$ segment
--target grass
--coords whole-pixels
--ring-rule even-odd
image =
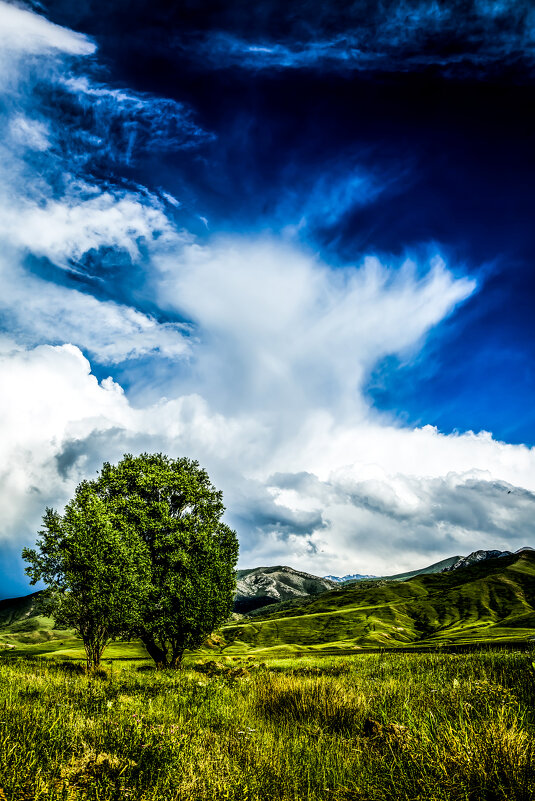
[[[397,799],[449,801],[531,801],[535,795],[535,673],[531,655],[525,652],[482,651],[470,654],[416,653],[373,653],[344,657],[270,659],[265,666],[254,659],[227,659],[219,663],[194,663],[192,657],[180,673],[153,671],[147,663],[108,661],[105,675],[88,679],[77,664],[53,659],[0,659],[0,787],[8,801],[55,801],[135,799],[141,801],[350,801]]]
[[[318,649],[388,647],[418,647],[508,641],[525,641],[535,634],[535,552],[524,553],[487,561],[449,573],[420,575],[403,582],[367,581],[327,592],[300,605],[284,604],[279,609],[268,607],[241,621],[225,627],[221,632],[229,648],[233,647],[234,651],[259,653],[281,648]]]
[[[418,575],[406,581],[366,581],[344,586],[320,595],[273,605],[223,627],[216,638],[215,650],[228,655],[251,654],[261,657],[303,652],[328,653],[377,648],[417,648],[488,643],[524,643],[535,635],[535,552],[528,552],[482,562],[466,568],[446,573]],[[73,637],[73,632],[54,630],[52,620],[39,614],[39,595],[0,601],[0,652],[21,655],[58,655],[68,658],[82,658],[81,642]],[[114,643],[107,652],[115,658],[142,658],[147,655],[140,643]]]

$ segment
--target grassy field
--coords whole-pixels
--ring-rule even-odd
[[[507,557],[488,560],[460,570],[438,574],[418,575],[406,581],[369,581],[346,585],[319,595],[266,607],[245,618],[222,627],[214,641],[214,652],[228,656],[245,655],[266,658],[283,654],[347,652],[381,648],[431,648],[476,644],[525,643],[535,635],[535,552],[527,551]],[[0,653],[54,655],[69,658],[83,658],[81,645],[72,632],[55,630],[53,620],[39,614],[38,595],[24,598],[0,601]],[[147,655],[140,643],[112,643],[105,654],[114,658],[139,658]]]
[[[68,800],[115,801],[123,798],[144,801],[331,801],[404,799],[532,801],[535,796],[535,673],[532,654],[524,652],[482,651],[473,654],[405,653],[362,654],[358,656],[269,660],[265,665],[254,659],[224,658],[220,663],[189,660],[182,672],[154,672],[147,663],[108,661],[104,676],[87,678],[76,664],[55,659],[0,659],[0,787],[8,801]]]
[[[283,605],[279,608],[267,607],[249,618],[224,628],[221,633],[228,647],[240,652],[269,653],[272,649],[291,648],[318,650],[379,647],[431,647],[475,643],[526,640],[535,634],[535,552],[524,553],[487,561],[460,570],[432,575],[421,575],[404,582],[361,582],[324,593],[318,597]]]

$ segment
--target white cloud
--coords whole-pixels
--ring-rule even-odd
[[[0,304],[14,341],[0,338],[0,539],[27,540],[37,528],[45,504],[63,505],[82,476],[92,476],[106,458],[114,462],[126,451],[155,450],[198,458],[224,492],[230,519],[240,531],[243,564],[284,562],[316,572],[389,572],[478,547],[504,547],[532,533],[535,450],[496,442],[489,433],[445,435],[430,427],[411,429],[373,412],[361,389],[374,362],[392,352],[410,358],[430,331],[476,290],[473,281],[455,275],[437,255],[429,264],[386,264],[372,256],[359,265],[333,269],[316,255],[273,238],[215,237],[202,246],[172,227],[162,202],[141,188],[128,190],[89,184],[57,154],[58,122],[31,106],[23,55],[86,55],[94,51],[90,40],[0,1],[0,27],[4,19],[21,59],[2,59],[6,81],[20,93],[4,119],[12,155],[0,160],[0,228],[3,295]],[[104,247],[127,254],[131,264],[143,256],[151,264],[144,291],[162,316],[191,320],[188,338],[181,326],[162,323],[124,303],[109,301],[32,276],[24,267],[25,256],[46,257],[57,267],[83,270],[83,257]],[[101,365],[141,356],[189,357],[133,401],[110,376],[99,383],[80,347]],[[136,96],[85,82],[70,87],[99,103],[136,106]]]
[[[38,256],[45,256],[59,266],[69,267],[72,260],[77,261],[90,250],[108,246],[126,251],[133,261],[140,257],[140,242],[149,243],[156,238],[165,237],[170,233],[169,222],[153,197],[129,192],[117,192],[101,191],[91,186],[76,186],[70,193],[59,200],[50,199],[40,206],[31,201],[22,203],[19,208],[3,207],[0,222],[0,235],[3,239]]]
[[[182,358],[189,354],[190,344],[186,326],[159,322],[131,307],[111,301],[101,301],[91,295],[38,278],[18,267],[15,256],[11,261],[5,253],[0,259],[0,281],[3,289],[0,298],[0,308],[5,324],[13,334],[17,333],[20,342],[37,344],[41,342],[73,343],[94,356],[103,364],[112,364],[152,354],[173,359]]]
[[[15,113],[12,117],[9,123],[9,129],[11,136],[15,143],[32,150],[45,151],[49,148],[50,144],[48,135],[49,131],[47,126],[38,120],[33,120],[20,113]]]
[[[27,256],[46,258],[56,266],[73,272],[84,272],[83,259],[88,254],[96,255],[101,248],[122,252],[124,262],[135,262],[145,258],[157,240],[159,249],[171,240],[175,245],[183,239],[171,226],[165,214],[163,202],[143,188],[127,190],[87,182],[69,148],[73,131],[54,115],[54,109],[42,104],[43,86],[38,99],[32,92],[36,79],[30,56],[38,60],[40,82],[52,89],[68,84],[70,94],[86,97],[92,92],[107,99],[107,107],[100,116],[110,125],[111,105],[119,106],[114,111],[127,119],[129,108],[147,115],[151,99],[95,85],[85,78],[76,81],[66,56],[91,54],[95,47],[86,37],[59,27],[32,13],[0,1],[0,40],[7,48],[1,61],[5,108],[0,116],[0,133],[5,132],[4,142],[0,148],[0,271],[2,286],[0,305],[4,325],[25,344],[70,342],[80,346],[102,363],[114,363],[151,354],[175,359],[184,356],[189,348],[184,326],[159,322],[127,304],[100,300],[90,294],[90,284],[84,292],[35,277],[22,266]]]
[[[436,257],[423,277],[418,277],[414,264],[407,260],[402,266],[388,267],[372,256],[364,260],[362,266],[332,269],[313,255],[270,238],[217,238],[210,246],[186,245],[179,257],[160,260],[159,305],[181,312],[198,325],[202,333],[197,380],[204,381],[203,391],[212,392],[232,409],[253,407],[264,411],[271,399],[282,418],[304,409],[335,409],[349,416],[363,404],[359,390],[364,377],[375,361],[385,354],[399,353],[415,346],[428,330],[475,290],[472,280],[454,279],[441,260]]]
[[[95,377],[89,375],[89,364],[77,348],[67,345],[60,347],[42,346],[29,352],[16,346],[11,351],[5,341],[0,361],[0,381],[2,388],[0,400],[1,439],[0,506],[2,513],[2,537],[28,536],[27,527],[37,524],[46,502],[64,500],[65,489],[54,466],[54,459],[63,438],[79,431],[87,432],[100,427],[109,428],[128,415],[128,403],[118,387],[110,384],[100,386]]]
[[[26,55],[41,54],[57,51],[70,55],[89,55],[94,52],[96,48],[93,42],[86,36],[52,23],[42,16],[19,7],[0,0],[0,39],[1,47],[4,53],[22,52]]]
[[[45,502],[62,503],[79,479],[99,468],[104,459],[117,460],[125,451],[156,450],[198,458],[225,494],[230,520],[242,537],[242,564],[284,562],[318,572],[340,571],[393,572],[478,547],[518,547],[532,535],[535,482],[535,454],[533,449],[496,442],[489,433],[445,435],[428,426],[414,430],[377,417],[365,402],[359,389],[366,370],[381,354],[415,347],[428,330],[474,289],[468,281],[455,279],[438,260],[422,278],[409,266],[394,273],[375,260],[336,274],[312,255],[270,241],[225,239],[204,247],[186,245],[174,262],[162,257],[162,288],[167,304],[186,311],[197,325],[198,340],[192,345],[190,377],[166,383],[167,398],[134,406],[111,379],[100,384],[89,374],[89,364],[74,347],[5,351],[0,379],[11,380],[6,414],[0,418],[13,434],[0,439],[0,456],[4,464],[18,465],[7,485],[10,513],[3,524],[3,537],[35,527]]]

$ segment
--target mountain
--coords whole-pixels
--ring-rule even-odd
[[[270,614],[269,607],[257,613],[254,619],[223,627],[221,634],[230,652],[256,651],[335,650],[372,647],[431,646],[464,643],[525,640],[535,635],[535,551],[524,549],[520,553],[481,560],[467,566],[437,573],[424,573],[403,581],[353,583],[328,591],[298,607],[293,607]]]
[[[319,577],[284,566],[262,567],[237,571],[237,587],[234,607],[234,611],[241,613],[248,613],[262,607],[298,598],[306,598],[320,594],[335,587],[336,583],[328,579]]]
[[[39,599],[42,592],[38,591],[26,596],[10,599],[0,600],[0,627],[10,626],[11,625],[35,616],[39,614]]]
[[[441,560],[426,567],[402,573],[386,576],[378,577],[383,580],[394,581],[404,581],[414,577],[422,575],[439,573],[451,568],[451,566],[464,557],[457,555]]]
[[[441,572],[446,569],[451,569],[451,566],[463,558],[457,555],[440,561],[426,567],[407,572],[392,575],[378,576],[359,574],[349,574],[341,578],[334,576],[325,576],[326,579],[339,583],[344,583],[354,581],[359,581],[373,579],[385,581],[403,581],[418,575]]]
[[[445,571],[455,570],[475,564],[475,563],[489,559],[499,558],[511,555],[512,552],[508,551],[490,550],[477,550],[465,557],[460,557],[450,566],[445,568]]]
[[[500,558],[512,555],[512,551],[486,550],[477,550],[465,557],[460,557],[449,567],[445,568],[445,570],[454,570],[489,559]],[[519,549],[514,553],[519,554],[525,551],[533,551],[534,549],[527,546]]]
[[[486,550],[478,550],[464,557],[459,555],[447,558],[423,568],[407,572],[392,575],[380,576],[376,576],[356,574],[349,574],[341,578],[333,576],[326,576],[326,578],[339,583],[367,579],[374,579],[386,581],[404,581],[408,579],[419,575],[437,573],[444,571],[455,570],[483,560],[501,557],[511,555],[512,551]],[[525,550],[534,550],[526,546],[514,553],[520,553]]]
[[[342,577],[330,575],[323,577],[326,579],[338,583],[342,583],[352,581],[356,581],[364,579],[371,579],[376,577],[369,574],[348,574]]]

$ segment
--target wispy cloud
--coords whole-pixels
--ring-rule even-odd
[[[344,28],[334,33],[331,26],[323,25],[320,13],[318,23],[310,22],[308,37],[289,34],[279,39],[250,39],[231,31],[214,31],[193,46],[205,65],[215,67],[235,67],[251,70],[310,69],[353,71],[366,70],[409,70],[432,64],[448,72],[471,72],[523,61],[532,67],[535,57],[535,13],[531,4],[522,0],[480,0],[445,2],[434,0],[397,0],[378,4],[374,7],[354,5],[344,16]]]
[[[15,262],[9,260],[9,253],[0,257],[0,280],[2,287],[0,310],[3,326],[21,343],[36,345],[44,341],[51,344],[74,343],[97,359],[99,363],[109,365],[151,355],[175,360],[184,358],[190,353],[191,343],[189,328],[185,324],[163,323],[129,306],[111,301],[99,300],[89,294],[38,278],[22,268],[16,269]]]
[[[100,159],[105,154],[113,161],[130,163],[142,153],[155,149],[161,151],[193,148],[214,138],[213,134],[204,130],[195,123],[191,109],[174,100],[123,89],[112,88],[83,76],[71,76],[58,82],[56,92],[64,90],[74,104],[79,123],[76,137],[83,152],[97,151]]]
[[[0,225],[3,333],[0,337],[0,540],[31,539],[45,505],[63,505],[80,479],[127,451],[155,450],[198,458],[225,493],[229,521],[239,527],[243,564],[285,562],[317,571],[347,571],[348,561],[360,572],[386,572],[409,565],[391,559],[396,548],[408,562],[430,552],[436,558],[480,546],[506,547],[529,531],[535,487],[535,450],[501,443],[485,432],[445,436],[431,427],[411,428],[376,413],[364,392],[366,378],[376,361],[392,353],[409,357],[478,287],[434,252],[429,260],[368,257],[340,268],[280,236],[212,235],[202,242],[177,228],[172,217],[181,201],[158,180],[158,193],[127,182],[118,168],[151,142],[188,147],[206,136],[181,104],[96,82],[90,67],[96,56],[92,40],[0,2],[0,30],[13,32],[0,81],[5,100],[0,165]],[[303,191],[310,194],[301,216],[329,226],[382,191],[381,178],[356,168],[347,175],[336,164],[326,178],[315,173]],[[276,66],[292,56],[262,43],[247,56]],[[448,24],[432,9],[413,21],[414,38],[422,26]],[[116,179],[104,181],[95,167],[100,157],[117,166]],[[326,42],[343,40],[333,37],[314,49],[316,62],[331,58]],[[124,299],[117,289],[126,273],[132,295]],[[100,269],[98,290],[88,264],[93,259]],[[103,264],[110,253],[116,273],[110,278]],[[309,47],[284,44],[290,54]],[[143,370],[144,360],[154,370],[149,381]],[[393,32],[404,24],[393,15]],[[290,194],[282,203],[297,208]],[[151,311],[135,304],[141,297]],[[102,380],[102,365],[112,374]]]
[[[138,127],[146,126],[146,144],[151,136],[161,145],[173,141],[176,146],[202,134],[188,118],[188,110],[174,102],[105,87],[80,74],[82,60],[95,52],[95,46],[87,37],[53,25],[42,17],[0,2],[0,39],[5,40],[7,55],[2,73],[4,106],[0,119],[3,142],[0,148],[0,225],[3,328],[17,334],[21,343],[73,342],[102,363],[115,363],[152,354],[174,359],[185,357],[190,346],[185,327],[160,321],[125,303],[101,300],[92,294],[90,280],[83,291],[32,275],[26,264],[28,257],[48,260],[55,267],[86,276],[85,259],[102,251],[120,253],[129,267],[143,260],[156,242],[161,249],[172,240],[175,245],[183,239],[166,216],[163,202],[143,187],[126,188],[91,177],[90,163],[95,154],[102,158],[102,144],[116,155],[121,149],[119,120],[135,134]],[[59,90],[73,98],[66,122],[65,107],[53,108]],[[93,141],[81,145],[79,121],[83,116],[86,136]],[[35,57],[42,68],[36,69]]]
[[[0,31],[0,39],[4,56],[11,58],[20,56],[25,58],[38,54],[51,54],[60,53],[75,56],[88,56],[96,51],[96,45],[89,37],[52,23],[42,16],[1,0],[0,5],[1,22]]]

